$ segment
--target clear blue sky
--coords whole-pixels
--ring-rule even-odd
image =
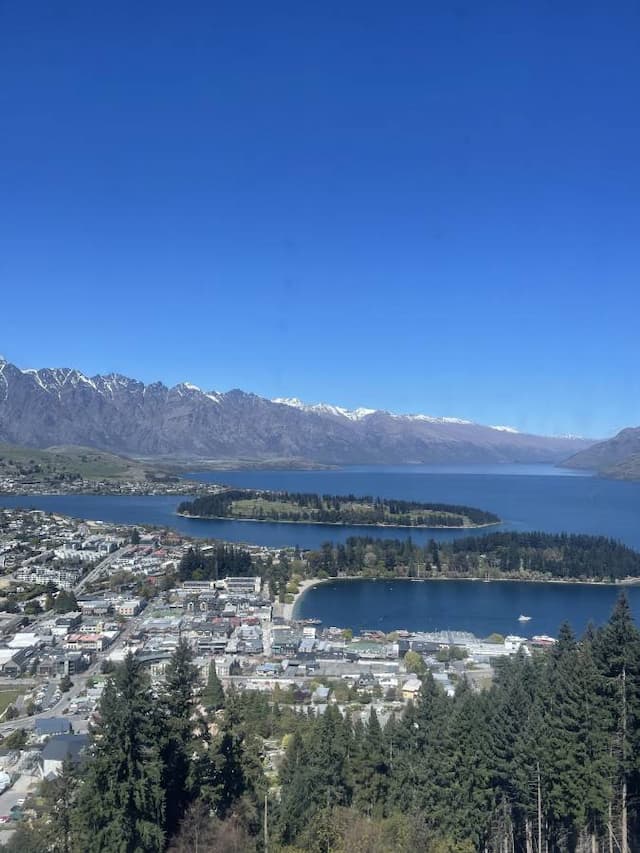
[[[239,387],[266,395],[465,417],[537,431],[606,435],[625,425],[640,423],[640,48],[640,6],[635,2],[338,2],[120,2],[7,2],[0,9],[0,352],[23,367],[75,366],[90,374],[115,370],[148,381],[191,381],[208,389]]]

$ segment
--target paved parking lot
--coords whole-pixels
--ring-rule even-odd
[[[28,794],[32,792],[40,780],[39,777],[33,776],[26,774],[22,774],[16,781],[12,787],[0,795],[0,817],[6,817],[10,815],[12,807],[18,804],[18,800],[25,798]],[[6,840],[4,834],[0,836],[0,841]],[[8,827],[8,824],[3,825]]]

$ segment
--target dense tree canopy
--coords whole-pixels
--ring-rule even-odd
[[[180,580],[215,580],[224,578],[228,576],[247,576],[259,573],[259,568],[253,561],[251,555],[246,549],[220,543],[211,551],[204,552],[197,548],[189,548],[180,561],[178,571]]]
[[[321,549],[307,554],[311,574],[341,575],[434,576],[468,577],[489,574],[495,576],[546,577],[593,580],[614,580],[640,576],[640,554],[612,539],[585,535],[530,532],[498,532],[476,537],[466,537],[453,542],[437,543],[434,539],[424,546],[417,545],[409,539],[380,539],[373,537],[349,537],[344,544],[325,543]]]

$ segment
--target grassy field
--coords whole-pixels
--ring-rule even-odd
[[[0,716],[4,713],[6,709],[9,705],[14,704],[17,699],[21,694],[21,691],[15,690],[0,690]]]
[[[256,499],[250,499],[234,501],[231,507],[231,514],[237,517],[246,518],[254,518],[259,516],[261,511],[265,517],[275,513],[286,513],[297,510],[297,506],[291,502],[279,501],[269,501],[258,498]],[[316,512],[313,508],[309,507],[304,509],[311,515],[315,515]]]
[[[428,518],[432,516],[446,516],[447,518],[454,519],[462,524],[462,516],[452,513],[441,511],[434,513],[427,510],[412,510],[405,513],[414,521],[419,518]],[[373,510],[373,505],[361,502],[356,503],[352,502],[344,502],[340,504],[341,510],[363,514]],[[391,519],[393,519],[393,515],[388,512],[384,514]]]
[[[109,453],[89,448],[77,447],[54,447],[43,450],[0,443],[0,475],[39,481],[52,480],[60,477],[93,480],[138,480],[152,479],[166,473],[152,466]]]

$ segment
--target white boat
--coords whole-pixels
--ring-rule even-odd
[[[532,617],[530,616],[521,614],[518,618],[518,621],[522,622],[526,622],[530,621]]]

